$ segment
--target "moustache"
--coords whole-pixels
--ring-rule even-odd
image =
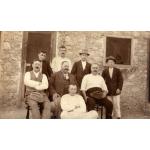
[[[39,67],[34,67],[37,69],[39,69]]]

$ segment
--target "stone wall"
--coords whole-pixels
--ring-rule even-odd
[[[58,35],[58,44],[57,49],[60,44],[65,44],[68,50],[68,57],[74,62],[78,60],[79,60],[79,50],[83,48],[87,48],[89,50],[90,54],[89,58],[89,62],[97,62],[100,64],[101,70],[102,71],[104,65],[105,57],[105,48],[106,36],[125,37],[132,38],[133,45],[132,48],[132,65],[131,65],[127,67],[121,67],[120,69],[122,70],[124,78],[124,85],[122,94],[121,99],[121,104],[123,115],[129,115],[132,113],[136,113],[134,114],[141,113],[139,114],[144,113],[145,104],[146,104],[148,100],[147,95],[147,67],[148,57],[147,52],[148,54],[148,48],[147,39],[150,38],[150,32],[59,32]]]
[[[23,32],[1,32],[1,37],[0,60],[0,105],[1,107],[16,106],[19,98],[20,81],[21,77],[21,64],[22,46],[22,42]]]

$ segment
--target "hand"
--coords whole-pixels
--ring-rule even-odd
[[[87,97],[88,99],[87,95],[85,98],[84,96],[85,103],[87,103]]]
[[[76,109],[80,108],[80,106],[75,106],[75,110]]]
[[[36,90],[40,90],[39,85],[35,87]]]
[[[57,99],[56,98],[60,97],[60,95],[56,93],[54,93],[53,96],[53,100]]]
[[[121,92],[120,88],[119,90],[118,88],[116,91],[116,94],[120,94]]]
[[[103,98],[105,98],[107,94],[108,93],[104,91],[102,97]]]

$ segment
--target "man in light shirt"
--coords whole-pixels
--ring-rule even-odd
[[[71,72],[72,65],[71,64],[71,60],[70,59],[66,57],[66,47],[65,46],[61,46],[59,49],[59,56],[55,57],[52,61],[52,62],[51,66],[54,73],[60,71],[61,70],[61,66],[62,62],[67,61],[68,61],[69,65],[69,72]]]
[[[26,87],[26,94],[25,92],[27,102],[30,107],[33,119],[39,119],[41,118],[46,119],[50,118],[50,102],[46,93],[45,92],[46,89],[48,89],[48,80],[46,76],[46,75],[41,73],[41,64],[39,60],[34,60],[32,65],[33,69],[32,71],[28,72],[26,72],[24,79],[24,83]],[[37,105],[42,103],[43,105],[43,109],[42,114],[40,113],[39,106],[40,105]]]
[[[88,111],[92,110],[94,109],[96,104],[104,106],[106,110],[106,119],[111,119],[112,117],[112,111],[113,107],[112,102],[107,99],[106,96],[108,92],[107,87],[103,78],[103,77],[98,74],[99,70],[99,65],[95,63],[91,65],[91,74],[85,75],[82,81],[81,88],[81,90],[83,94],[85,100],[87,104],[87,107]],[[100,97],[98,98],[92,98],[97,96],[91,96],[91,92],[95,92],[100,93],[100,92],[102,93]],[[99,91],[94,91],[94,90],[98,90]]]
[[[94,110],[87,112],[86,111],[86,105],[84,100],[82,96],[78,94],[77,93],[77,86],[75,85],[69,85],[69,93],[62,96],[61,101],[61,106],[62,110],[61,117],[63,119],[97,119],[98,117],[98,113]]]

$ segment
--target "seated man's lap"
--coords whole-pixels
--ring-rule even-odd
[[[105,108],[105,106],[108,107],[106,106],[112,107],[112,105],[113,105],[111,101],[106,98],[100,99],[94,99],[89,97],[87,100],[87,104],[86,102],[88,111],[89,111],[94,109],[96,105],[104,106]]]

